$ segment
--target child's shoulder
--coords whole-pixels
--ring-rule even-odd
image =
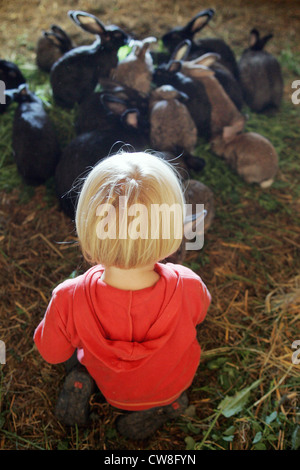
[[[53,295],[72,294],[76,288],[80,285],[84,284],[86,282],[87,278],[91,278],[96,273],[102,273],[104,267],[100,266],[94,266],[82,274],[72,277],[66,279],[56,286],[53,290]]]
[[[166,267],[167,266],[170,268],[178,275],[182,278],[189,279],[198,280],[196,281],[201,281],[201,277],[189,268],[185,266],[178,264],[170,263],[166,263]]]

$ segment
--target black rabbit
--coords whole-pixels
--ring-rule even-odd
[[[273,36],[273,34],[269,34],[261,38],[257,29],[252,29],[250,33],[249,47],[243,53],[239,61],[240,81],[245,101],[252,111],[258,112],[262,112],[270,108],[277,108],[280,106],[283,94],[283,80],[281,68],[277,59],[271,54],[263,50],[264,46]]]
[[[93,93],[83,100],[78,107],[77,118],[75,123],[75,127],[77,134],[88,132],[95,130],[105,131],[111,129],[113,122],[119,119],[117,115],[111,111],[113,97],[116,97],[116,103],[123,101],[127,108],[128,109],[138,109],[142,118],[146,121],[148,117],[148,98],[141,96],[137,91],[111,81],[112,80],[103,81],[102,91]],[[110,108],[107,104],[107,97],[110,96]]]
[[[165,46],[170,52],[174,50],[177,45],[184,40],[187,39],[191,40],[192,46],[188,58],[189,60],[209,52],[219,53],[220,57],[220,63],[226,67],[233,75],[237,80],[239,76],[239,72],[237,62],[233,51],[221,38],[203,38],[195,40],[194,39],[195,34],[202,30],[207,25],[214,15],[215,11],[211,9],[206,9],[200,12],[196,15],[183,27],[175,27],[161,37]]]
[[[98,18],[88,13],[80,11],[69,11],[68,13],[71,19],[84,30],[99,37],[92,43],[94,44],[77,47],[68,52],[53,65],[50,74],[50,79],[54,98],[57,103],[66,107],[72,107],[76,102],[80,102],[95,89],[99,77],[108,77],[112,68],[116,67],[118,61],[117,52],[120,47],[127,43],[129,38],[127,34],[115,25],[104,26]]]
[[[36,62],[39,68],[44,71],[50,72],[52,65],[67,52],[75,47],[75,45],[69,36],[60,26],[56,25],[51,25],[50,31],[43,31],[42,35],[39,39],[37,43],[36,54]]]
[[[9,94],[5,94],[5,90],[16,89],[20,85],[27,82],[17,65],[12,62],[5,60],[0,60],[0,80],[2,83],[1,91],[0,108],[0,114],[4,113],[11,101],[11,97]]]
[[[60,148],[54,127],[44,107],[42,100],[29,90],[27,84],[23,84],[17,89],[5,91],[10,95],[11,99],[17,102],[18,106],[15,112],[13,124],[12,143],[12,147],[15,161],[19,172],[22,176],[25,182],[30,185],[38,185],[43,183],[54,174],[60,155]]]
[[[66,215],[73,219],[75,214],[77,195],[80,188],[80,178],[84,177],[91,167],[93,167],[99,160],[104,158],[109,154],[118,152],[121,148],[127,145],[134,148],[135,151],[142,151],[148,146],[148,129],[144,127],[144,121],[140,119],[140,115],[137,109],[126,109],[126,103],[111,97],[111,102],[107,97],[107,106],[111,108],[117,117],[110,129],[103,132],[96,130],[80,134],[67,145],[64,150],[61,158],[55,172],[55,178],[56,192],[62,209]]]

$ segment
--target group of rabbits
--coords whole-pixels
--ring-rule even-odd
[[[6,105],[0,104],[0,112],[4,112],[11,100],[17,102],[13,127],[13,152],[18,169],[28,184],[41,184],[54,175],[57,194],[64,212],[73,219],[80,179],[100,159],[119,150],[125,143],[137,151],[149,148],[161,152],[164,157],[174,163],[187,181],[187,202],[207,203],[208,213],[205,223],[205,229],[209,228],[214,212],[212,191],[199,181],[188,180],[188,170],[201,171],[205,164],[204,160],[193,155],[199,136],[209,142],[213,153],[222,157],[245,181],[267,187],[272,184],[278,168],[278,156],[271,142],[257,133],[244,131],[246,118],[242,111],[244,104],[256,112],[263,112],[269,108],[279,108],[283,92],[282,72],[277,59],[262,48],[273,35],[261,37],[256,28],[251,31],[249,45],[238,62],[232,50],[221,38],[193,38],[207,25],[215,13],[212,8],[198,12],[184,27],[175,27],[162,36],[165,52],[155,51],[156,38],[135,39],[116,25],[105,26],[95,15],[81,11],[69,11],[68,15],[75,24],[95,37],[93,44],[76,46],[67,34],[57,25],[52,25],[50,31],[45,31],[38,41],[36,60],[38,67],[49,73],[54,103],[67,109],[77,108],[75,127],[77,136],[64,149],[60,148],[54,128],[41,100],[31,91],[17,66],[4,60],[0,61],[0,79],[6,84]],[[125,58],[119,59],[118,52],[126,44],[131,50]]]

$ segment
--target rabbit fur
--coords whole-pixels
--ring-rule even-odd
[[[251,29],[250,36],[249,47],[243,52],[239,62],[239,67],[240,81],[245,102],[254,112],[263,112],[271,108],[278,109],[281,103],[283,94],[283,80],[281,67],[278,61],[274,56],[263,49],[266,43],[273,37],[272,33],[261,38],[259,32],[255,29]]]
[[[36,63],[40,69],[46,72],[50,72],[52,65],[61,57],[67,52],[75,47],[75,45],[69,36],[60,26],[56,25],[51,25],[50,31],[43,31],[42,36],[38,40],[36,50]]]
[[[55,101],[60,105],[66,107],[73,107],[76,102],[79,103],[88,95],[93,92],[98,82],[99,76],[108,77],[112,68],[116,67],[118,62],[117,51],[122,46],[129,40],[128,35],[115,25],[104,26],[97,17],[85,12],[71,10],[68,13],[71,19],[79,26],[85,30],[97,36],[96,40],[90,45],[80,46],[73,49],[64,54],[60,59],[53,64],[50,74],[50,80]]]
[[[252,132],[239,133],[227,143],[219,136],[211,142],[212,151],[218,156],[222,156],[229,165],[248,183],[257,183],[263,188],[267,188],[272,185],[278,169],[278,155],[274,147],[268,139],[258,133]]]
[[[148,37],[141,41],[133,40],[133,49],[124,59],[119,62],[116,68],[112,69],[110,76],[114,81],[136,90],[141,94],[146,95],[150,92],[152,79],[153,69],[154,71],[153,61],[148,49],[149,49],[150,45],[156,42],[156,38],[152,37]]]

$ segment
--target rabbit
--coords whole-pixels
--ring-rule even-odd
[[[283,80],[281,67],[277,59],[269,53],[263,50],[264,46],[273,36],[271,33],[261,38],[259,33],[256,29],[252,29],[250,33],[249,46],[243,53],[239,61],[239,67],[240,81],[245,101],[249,108],[255,112],[263,112],[270,108],[276,109],[280,107],[283,94]]]
[[[61,57],[67,52],[75,47],[75,45],[69,36],[60,26],[56,25],[51,25],[50,31],[43,31],[42,36],[38,40],[36,50],[36,62],[38,67],[42,70],[46,72],[50,72],[52,65]]]
[[[21,84],[18,89],[10,90],[6,93],[10,93],[11,99],[19,103],[14,115],[12,137],[12,147],[15,161],[19,172],[22,176],[24,181],[29,185],[39,185],[45,182],[54,175],[55,169],[60,157],[60,146],[55,129],[44,107],[42,100],[37,97],[34,93],[30,91],[27,84]]]
[[[214,71],[215,77],[222,86],[224,90],[239,111],[243,109],[244,102],[242,90],[239,82],[227,68],[223,66],[219,60],[218,60],[220,56],[217,54],[205,53],[207,54],[202,55],[202,62],[205,66],[206,58],[210,68]],[[214,61],[211,60],[212,55],[214,56]],[[198,58],[193,60],[196,61],[200,59]]]
[[[165,46],[170,52],[181,42],[186,39],[191,40],[192,46],[188,57],[190,60],[206,53],[214,52],[220,54],[220,63],[228,69],[237,81],[239,78],[239,70],[235,56],[231,48],[220,38],[203,38],[195,40],[194,39],[195,34],[202,30],[209,22],[213,17],[216,11],[210,8],[211,9],[202,10],[196,15],[183,27],[175,27],[161,37]]]
[[[133,108],[138,109],[144,121],[148,119],[148,98],[142,96],[135,90],[116,83],[110,80],[105,80],[100,82],[102,83],[102,88],[101,92],[94,92],[89,95],[79,104],[75,124],[75,129],[77,134],[97,129],[102,130],[111,129],[111,119],[115,120],[115,116],[106,105],[105,101],[107,96],[114,96],[116,100],[120,100],[126,103],[128,109]]]
[[[215,208],[214,195],[211,189],[203,183],[197,180],[191,179],[186,179],[183,183],[185,190],[185,197],[186,203],[190,209],[190,214],[187,214],[184,223],[184,234],[182,242],[179,248],[175,253],[168,257],[165,261],[169,262],[182,264],[186,260],[187,251],[193,250],[194,251],[201,249],[204,235],[211,227],[215,214]],[[198,241],[191,242],[193,235],[200,237],[200,247],[196,242]],[[204,213],[198,208],[197,205],[204,205]]]
[[[166,64],[162,64],[155,69],[153,75],[153,81],[156,86],[159,87],[163,85],[171,85],[177,90],[186,94],[189,98],[185,104],[197,128],[198,133],[198,137],[202,137],[209,140],[210,136],[210,126],[211,104],[206,93],[204,85],[198,80],[194,80],[181,72],[181,63],[177,60],[171,60]]]
[[[152,75],[154,67],[152,58],[148,50],[151,44],[156,43],[156,38],[152,37],[148,37],[141,41],[133,41],[133,49],[124,59],[119,62],[116,68],[112,70],[110,75],[113,80],[121,84],[123,84],[136,90],[143,95],[147,95],[150,91],[151,87]]]
[[[12,99],[10,95],[5,93],[5,90],[16,89],[20,85],[27,82],[23,75],[18,66],[12,62],[5,60],[0,60],[0,83],[2,83],[2,94],[0,102],[0,114],[5,112]]]
[[[267,188],[272,185],[278,169],[278,155],[274,147],[268,139],[255,132],[247,132],[238,134],[226,143],[220,136],[213,140],[211,144],[212,151],[218,156],[222,156],[229,165],[248,183],[258,183],[263,188]]]
[[[79,103],[87,96],[94,91],[98,81],[99,76],[108,77],[112,68],[116,67],[118,61],[117,52],[119,48],[128,42],[129,37],[126,33],[116,26],[112,25],[105,27],[95,16],[85,12],[72,10],[68,12],[71,19],[84,30],[98,37],[91,45],[79,46],[67,52],[57,61],[53,65],[50,72],[50,80],[54,99],[56,103],[62,106],[72,108],[75,103]]]
[[[150,98],[150,143],[154,149],[162,151],[171,151],[178,147],[190,153],[195,149],[197,142],[197,128],[186,106],[182,101],[188,100],[188,96],[180,92],[170,85],[164,85],[152,91]]]
[[[116,153],[123,147],[127,145],[131,146],[137,151],[143,150],[147,147],[148,141],[148,133],[144,126],[144,122],[140,120],[140,115],[137,109],[126,109],[126,103],[117,102],[112,98],[110,103],[107,99],[107,104],[113,111],[117,115],[118,119],[110,129],[103,132],[96,130],[78,135],[67,145],[63,151],[62,156],[57,166],[55,174],[55,181],[56,193],[63,211],[69,218],[74,219],[75,213],[77,194],[80,187],[80,178],[101,159],[112,153]]]
[[[242,91],[238,81],[237,81],[233,75],[225,66],[220,63],[220,55],[215,53],[207,53],[193,59],[188,58],[192,45],[190,40],[186,39],[179,44],[174,50],[171,56],[171,60],[187,61],[191,64],[209,66],[214,72],[216,78],[222,86],[239,111],[243,106],[243,100]]]
[[[210,229],[213,220],[215,216],[215,210],[214,195],[212,190],[208,186],[201,182],[197,180],[193,179],[188,179],[185,183],[185,198],[187,204],[191,204],[193,209],[193,213],[195,212],[195,208],[196,204],[203,204],[206,211],[206,215],[204,221],[204,232],[206,232]]]
[[[205,66],[204,63],[209,64],[215,60],[219,56],[216,54],[204,54],[206,55],[189,62],[185,61],[181,62],[181,69],[183,73],[192,78],[200,81],[205,88],[205,90],[211,104],[211,139],[214,139],[218,135],[222,135],[225,141],[244,129],[246,118],[236,107],[214,75],[215,75],[214,71],[208,67]]]

